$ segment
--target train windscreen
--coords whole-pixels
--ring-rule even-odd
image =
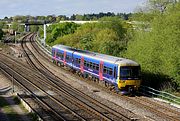
[[[140,73],[140,66],[124,66],[120,67],[120,79],[123,80],[127,80],[130,79],[128,80],[133,79],[140,79],[141,74]]]

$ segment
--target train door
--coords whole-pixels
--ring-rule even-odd
[[[58,64],[57,63],[57,49],[55,49],[53,53],[54,63]]]
[[[80,65],[81,73],[85,72],[84,71],[84,57],[81,57],[81,61]]]
[[[99,80],[103,80],[103,61],[100,61],[99,70]]]
[[[72,54],[72,61],[71,59],[72,64],[72,68],[75,68],[73,67],[74,65],[75,60],[74,55],[74,51]]]
[[[56,59],[57,50],[55,49],[54,49],[52,54],[53,54],[54,59]]]
[[[64,55],[63,62],[65,66],[66,64],[66,51],[64,51]]]

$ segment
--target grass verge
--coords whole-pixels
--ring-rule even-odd
[[[0,107],[4,110],[2,111],[6,114],[10,121],[19,121],[19,119],[20,119],[18,115],[11,107],[8,103],[4,98],[5,97],[1,97],[0,95]]]
[[[3,111],[3,113],[5,113],[9,119],[11,121],[22,121],[21,116],[22,116],[24,115],[19,115],[12,107],[12,105],[8,103],[4,97],[0,96],[0,107]],[[20,101],[17,97],[18,96],[13,96],[13,100],[16,106],[17,104],[23,111],[25,116],[26,114],[27,118],[28,116],[30,120],[34,121],[33,119],[35,118],[29,113],[28,112],[24,107]]]

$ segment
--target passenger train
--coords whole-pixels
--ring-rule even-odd
[[[133,61],[128,59],[111,56],[103,54],[96,53],[73,48],[68,46],[60,45],[56,45],[52,47],[52,58],[53,62],[59,65],[63,65],[69,67],[77,72],[78,72],[87,77],[91,77],[91,78],[105,83],[111,86],[118,92],[120,91],[133,92],[137,91],[140,86],[141,81],[140,78],[140,65],[137,63]]]

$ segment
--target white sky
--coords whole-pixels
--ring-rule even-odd
[[[11,17],[9,16],[22,15],[31,15],[35,16],[40,15],[54,15],[52,14],[59,15],[65,15],[70,16],[73,14],[95,13],[103,12],[126,13],[133,12],[137,6],[140,6],[145,3],[146,0],[0,0],[0,18],[4,18],[6,16]]]

